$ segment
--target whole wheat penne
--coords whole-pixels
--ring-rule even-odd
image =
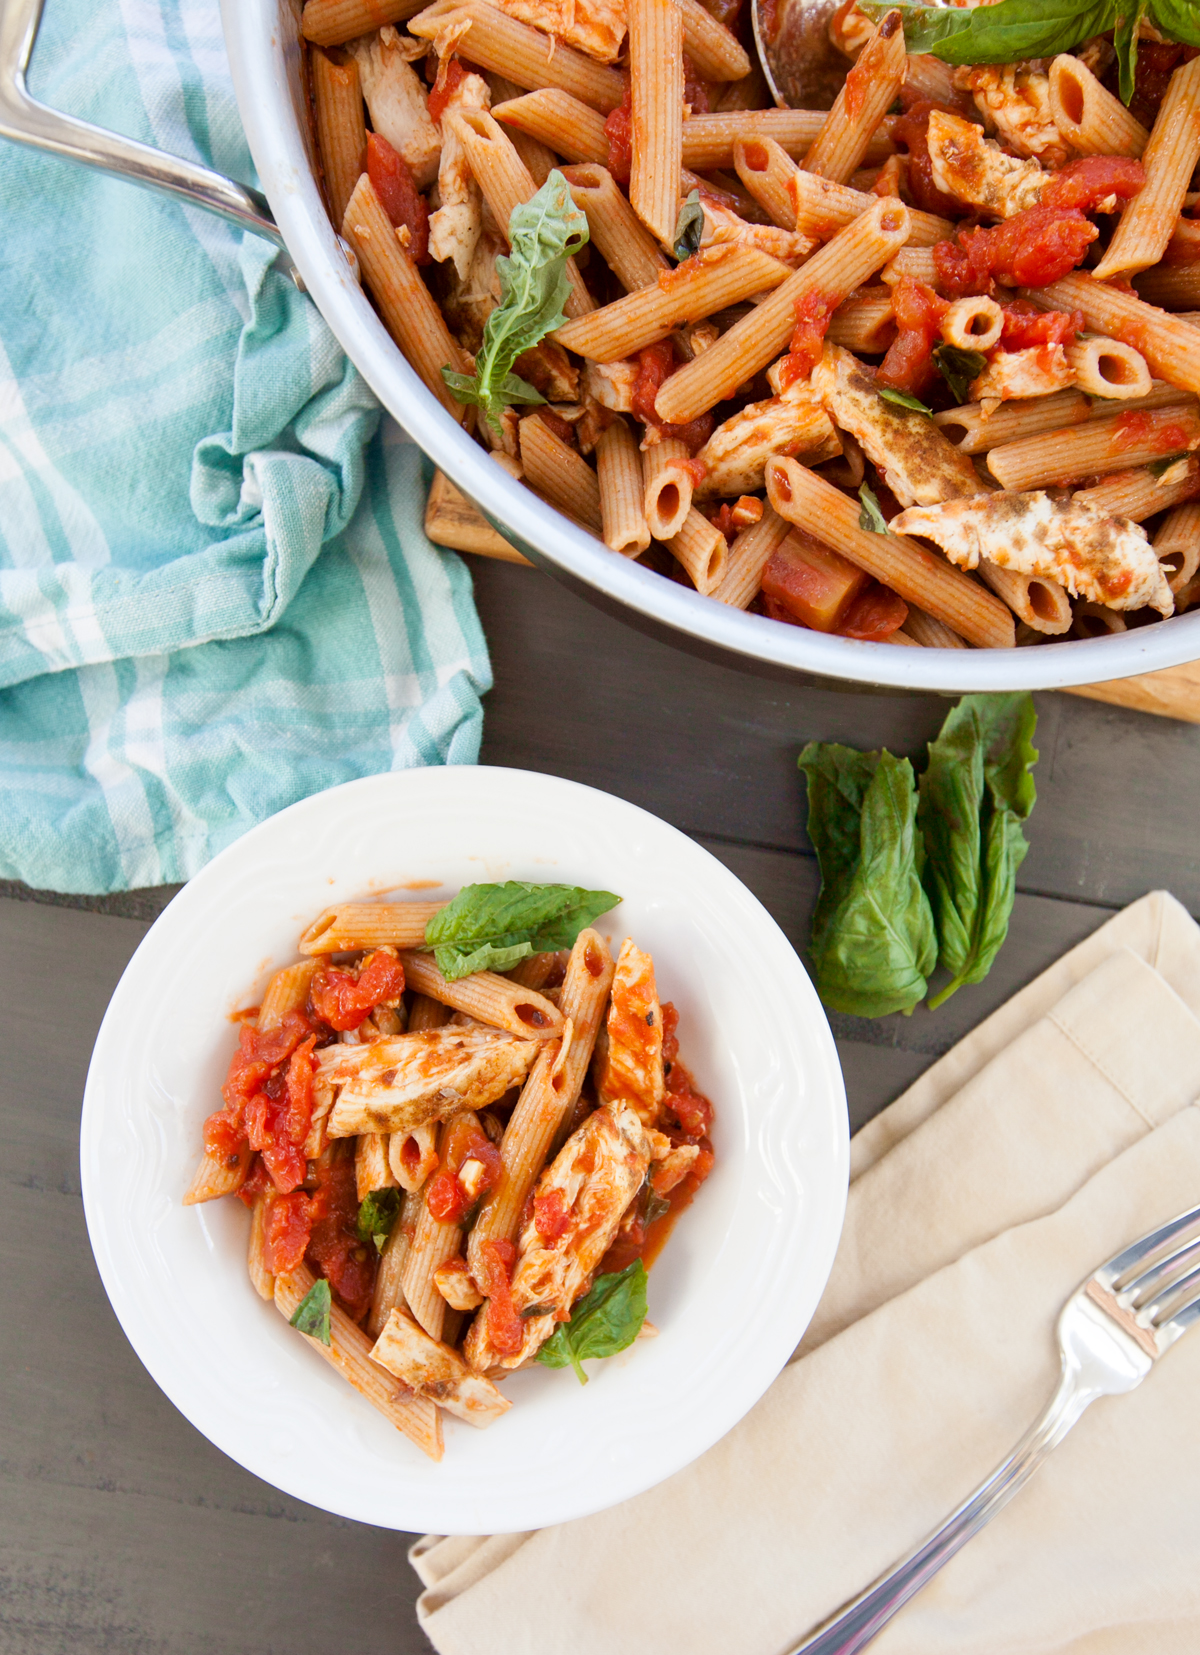
[[[789,274],[787,267],[757,250],[728,244],[697,254],[657,280],[654,286],[633,292],[579,320],[568,322],[552,336],[564,347],[599,362],[614,362],[633,355],[645,346],[661,338],[684,321],[699,320],[755,294],[779,285]]]
[[[377,1269],[368,1322],[368,1330],[376,1336],[392,1310],[406,1306],[402,1286],[403,1270],[412,1241],[418,1208],[422,1200],[420,1193],[409,1193],[404,1196],[398,1218],[383,1248]]]
[[[966,642],[948,627],[915,605],[910,604],[903,629],[919,646],[929,648],[967,648]]]
[[[536,187],[540,188],[558,165],[558,159],[554,152],[543,143],[520,130],[515,128],[510,130],[509,137],[515,151]]]
[[[929,54],[913,54],[908,59],[907,85],[922,97],[939,104],[954,108],[958,95],[954,78],[954,67]]]
[[[376,1190],[396,1187],[398,1181],[389,1163],[389,1146],[388,1135],[379,1133],[365,1133],[358,1136],[355,1142],[355,1169],[357,1197],[360,1203]]]
[[[448,1305],[436,1287],[433,1276],[437,1268],[460,1252],[462,1228],[457,1222],[439,1221],[430,1212],[423,1196],[417,1209],[411,1246],[406,1259],[402,1280],[404,1298],[412,1315],[433,1339],[444,1338]],[[453,1124],[448,1121],[441,1128],[440,1140],[444,1145]],[[478,1118],[467,1110],[472,1122],[478,1127]]]
[[[713,407],[784,350],[795,325],[795,304],[810,293],[841,301],[862,284],[906,241],[909,224],[907,210],[897,199],[883,199],[840,231],[749,314],[738,321],[700,358],[680,369],[663,384],[656,397],[657,416],[666,423],[686,423]]]
[[[486,1024],[529,1038],[543,1040],[558,1036],[563,1028],[563,1015],[549,1000],[492,972],[478,972],[451,982],[446,981],[431,954],[404,951],[401,956],[408,985],[419,993],[465,1013]]]
[[[693,506],[688,511],[680,530],[666,541],[667,546],[688,575],[697,590],[708,596],[720,585],[725,573],[728,557],[728,547],[724,535]]]
[[[299,1335],[397,1428],[434,1460],[442,1458],[443,1446],[440,1418],[435,1405],[423,1397],[398,1395],[394,1379],[370,1360],[371,1339],[334,1303],[330,1313],[330,1346],[309,1335]],[[315,1283],[315,1277],[303,1264],[290,1274],[277,1278],[274,1301],[278,1310],[288,1321]]]
[[[564,169],[574,202],[587,216],[591,241],[622,285],[631,292],[656,286],[659,276],[671,268],[607,169],[595,163],[582,163]]]
[[[626,556],[636,557],[649,546],[651,535],[643,506],[642,466],[637,441],[626,422],[618,416],[601,434],[596,447],[596,468],[599,490],[603,540],[611,549]]]
[[[540,990],[545,986],[552,976],[557,976],[560,983],[569,957],[569,950],[563,950],[537,953],[526,957],[505,973],[510,980],[526,988]]]
[[[417,993],[414,997],[409,1011],[408,1024],[409,1033],[441,1028],[448,1022],[451,1015],[451,1008],[425,994]]]
[[[498,225],[506,232],[514,208],[530,200],[536,192],[537,185],[518,153],[510,137],[490,113],[483,110],[454,109],[443,116],[461,144],[469,167]],[[585,316],[596,309],[574,260],[569,258],[564,269],[573,291],[563,306],[567,315],[573,317]]]
[[[721,89],[715,108],[719,113],[730,113],[768,109],[772,102],[772,94],[760,67],[752,63],[749,73],[742,78],[732,81]]]
[[[884,354],[895,337],[896,327],[893,313],[891,289],[884,286],[870,286],[863,288],[839,305],[830,320],[826,336],[829,341],[865,354]]]
[[[605,115],[624,100],[625,77],[533,27],[512,18],[484,0],[438,0],[409,22],[409,33],[431,41],[454,23],[469,20],[471,29],[462,38],[460,49],[469,60],[530,90],[556,86]]]
[[[682,15],[683,47],[700,80],[715,83],[735,82],[750,74],[751,64],[749,56],[729,29],[722,23],[698,0],[675,0]]]
[[[251,1212],[251,1223],[247,1255],[247,1267],[251,1282],[259,1296],[266,1300],[274,1299],[275,1278],[267,1266],[265,1256],[265,1238],[264,1221],[267,1203],[267,1192],[260,1192],[255,1197]]]
[[[322,955],[391,945],[400,948],[418,948],[423,945],[427,924],[447,903],[414,903],[344,903],[328,908],[308,927],[299,940],[299,952],[309,955]]]
[[[793,158],[803,157],[811,147],[826,120],[826,113],[819,111],[768,108],[692,116],[683,123],[683,164],[701,173],[732,166],[735,142],[754,138],[773,138]],[[895,149],[890,137],[891,121],[885,117],[868,151],[868,159],[882,161]]]
[[[643,500],[645,518],[655,539],[666,540],[679,533],[691,507],[695,481],[689,469],[680,463],[688,458],[688,446],[679,439],[668,438],[649,446],[642,452]]]
[[[367,174],[363,173],[356,184],[342,222],[342,234],[357,255],[364,280],[380,310],[389,332],[422,380],[454,418],[462,422],[465,410],[453,398],[440,373],[444,365],[463,372],[467,364],[437,305],[408,254],[402,248]]]
[[[907,59],[900,11],[890,11],[882,18],[838,94],[819,135],[804,159],[803,169],[843,184],[849,179],[865,156],[871,139],[888,108],[896,98],[907,74]]]
[[[519,426],[522,464],[527,478],[547,499],[596,532],[602,529],[599,483],[595,473],[579,453],[560,438],[537,413],[522,418]]]
[[[1160,562],[1168,572],[1168,583],[1173,593],[1182,590],[1194,576],[1200,566],[1200,503],[1191,501],[1170,511],[1156,533],[1153,543]]]
[[[1189,310],[1200,304],[1200,260],[1186,263],[1165,263],[1142,271],[1135,276],[1134,283],[1138,296],[1148,304],[1175,311]]]
[[[1139,522],[1159,512],[1192,499],[1200,486],[1200,459],[1193,455],[1179,466],[1178,475],[1169,480],[1144,467],[1112,474],[1090,488],[1077,491],[1075,498],[1083,500],[1113,516],[1127,518]]]
[[[859,504],[811,471],[788,459],[776,456],[767,465],[767,492],[776,513],[807,531],[973,644],[982,647],[1012,647],[1015,638],[1012,615],[1002,602],[932,552],[904,535],[868,533],[859,526]]]
[[[1147,411],[1123,412],[1087,422],[1057,433],[1044,433],[989,449],[987,467],[1004,488],[1021,492],[1132,468],[1200,445],[1200,410],[1190,406]]]
[[[628,12],[632,153],[629,199],[639,218],[662,244],[669,246],[673,241],[679,205],[684,81],[682,11],[676,0],[628,0]]]
[[[1123,614],[1091,601],[1079,601],[1074,604],[1070,637],[1086,639],[1106,636],[1127,630],[1127,623]]]
[[[880,280],[886,284],[893,285],[906,278],[920,282],[935,289],[939,286],[932,248],[909,245],[901,249],[880,271]]]
[[[420,1191],[438,1164],[438,1121],[427,1121],[417,1126],[410,1132],[393,1132],[387,1138],[387,1157],[391,1183],[410,1193]]]
[[[1040,289],[1020,289],[1021,294],[1045,309],[1082,311],[1088,329],[1122,340],[1141,352],[1156,378],[1186,390],[1200,393],[1200,330],[1120,288],[1094,279],[1091,275],[1078,271]]]
[[[738,141],[734,147],[734,164],[739,177],[755,200],[784,228],[793,229],[823,241],[874,205],[879,197],[802,170],[773,138],[764,137]],[[910,247],[928,247],[953,235],[955,227],[951,221],[910,207]]]
[[[257,1028],[264,1030],[277,1028],[289,1012],[303,1009],[307,1003],[312,978],[319,962],[312,960],[285,967],[272,976],[264,993],[257,1019]]]
[[[985,559],[980,561],[979,570],[981,578],[1008,606],[1019,619],[1035,631],[1050,635],[1059,635],[1069,630],[1072,622],[1072,612],[1070,600],[1064,588],[1058,583],[1048,579],[1001,567]]]
[[[1044,396],[1006,402],[988,416],[980,403],[974,403],[934,414],[935,423],[960,452],[968,454],[983,453],[1006,442],[1098,418],[1108,417],[1112,410],[1105,402],[1096,402],[1075,388]],[[1157,382],[1146,397],[1132,400],[1126,404],[1127,410],[1191,405],[1191,396],[1176,387]]]
[[[423,6],[417,0],[306,0],[301,18],[301,34],[313,44],[324,47],[339,45],[389,24],[395,24],[415,15]]]
[[[598,933],[589,928],[580,933],[572,949],[560,997],[561,1010],[572,1026],[572,1040],[566,1054],[547,1046],[533,1065],[501,1140],[502,1170],[497,1184],[486,1195],[468,1239],[467,1260],[473,1271],[478,1269],[484,1241],[512,1239],[520,1222],[522,1211],[560,1126],[574,1108],[588,1070],[612,981],[614,966],[609,950]]]
[[[947,343],[963,349],[987,351],[999,341],[1003,329],[1004,312],[996,300],[986,297],[968,297],[954,301],[941,320],[941,336]]]
[[[1109,155],[1141,157],[1151,135],[1113,93],[1109,92],[1081,60],[1068,54],[1060,54],[1050,65],[1048,94],[1051,115],[1063,139],[1082,155]]]
[[[536,139],[569,162],[607,163],[609,152],[604,116],[559,88],[544,88],[492,106],[492,115],[507,128],[515,128]]]
[[[1174,70],[1142,157],[1146,178],[1142,189],[1126,203],[1108,247],[1094,273],[1097,281],[1144,270],[1160,261],[1181,210],[1200,154],[1200,61],[1194,59]]]
[[[367,143],[362,92],[357,63],[353,57],[343,54],[342,61],[336,62],[322,49],[315,47],[309,51],[318,142],[331,214],[335,223],[340,223],[361,171]]]
[[[1130,345],[1098,335],[1084,335],[1064,347],[1068,363],[1073,371],[1077,388],[1088,395],[1121,400],[1142,398],[1150,394],[1152,387],[1151,374],[1143,356]]]
[[[792,527],[768,503],[760,520],[743,530],[730,546],[723,578],[709,595],[733,608],[746,609],[760,590],[763,570],[774,552],[787,536]]]

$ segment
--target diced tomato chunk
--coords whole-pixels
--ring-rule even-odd
[[[495,1350],[506,1355],[515,1355],[521,1350],[524,1338],[524,1325],[513,1304],[511,1289],[511,1273],[517,1252],[511,1241],[491,1239],[482,1243],[476,1277],[480,1290],[487,1296],[486,1321],[488,1339]]]
[[[467,73],[457,55],[451,54],[440,59],[435,84],[428,94],[427,107],[430,118],[435,124],[439,123],[447,105]]]
[[[826,632],[837,632],[853,601],[867,584],[869,577],[837,552],[802,531],[793,530],[772,555],[763,572],[762,589],[765,596],[785,609],[788,615],[811,629]]]
[[[833,313],[839,301],[816,292],[809,292],[796,301],[794,306],[795,324],[788,352],[780,367],[780,384],[785,389],[797,380],[808,377],[821,356],[825,336]]]
[[[937,373],[932,352],[939,335],[941,320],[949,307],[945,300],[923,283],[904,276],[894,287],[892,300],[893,312],[898,332],[875,376],[880,383],[891,388],[918,394],[931,383]]]
[[[405,227],[408,235],[407,250],[415,265],[424,265],[430,262],[428,250],[428,210],[424,198],[417,189],[407,162],[380,133],[370,132],[367,141],[366,171],[386,214],[395,228]]]
[[[274,1275],[288,1274],[301,1264],[309,1244],[312,1223],[309,1198],[302,1190],[294,1190],[288,1194],[268,1194],[263,1217],[263,1259],[267,1269]]]
[[[619,184],[627,186],[630,180],[632,157],[632,114],[631,91],[627,85],[622,102],[608,116],[605,123],[605,133],[608,144],[608,170]]]
[[[205,1148],[208,1153],[230,1165],[237,1161],[246,1142],[245,1133],[225,1109],[209,1115],[204,1124],[203,1133]]]
[[[959,231],[954,241],[938,241],[933,250],[935,268],[944,291],[954,297],[992,294],[997,280],[1008,286],[1040,287],[1053,283],[1077,267],[1100,232],[1078,208],[1038,205],[1018,213],[992,227]]]
[[[260,1030],[247,1023],[240,1028],[238,1049],[231,1060],[222,1095],[231,1109],[237,1109],[265,1083],[277,1066],[289,1058],[295,1049],[312,1031],[312,1026],[302,1011],[288,1012],[276,1029]]]
[[[1075,334],[1084,328],[1084,317],[1081,311],[1070,312],[1043,311],[1028,301],[1018,300],[1003,306],[1004,316],[1001,344],[1005,350],[1014,351],[1045,345],[1068,345],[1074,342]]]
[[[864,641],[883,642],[903,625],[908,615],[908,606],[900,596],[878,581],[871,581],[851,603],[838,629],[840,635]]]
[[[539,1237],[546,1247],[552,1247],[569,1229],[571,1218],[571,1210],[563,1191],[556,1186],[538,1193],[534,1196],[534,1224]]]
[[[1127,157],[1097,155],[1076,159],[1052,174],[1040,197],[1039,206],[1074,208],[1089,212],[1108,197],[1115,196],[1120,200],[1130,199],[1140,191],[1145,181],[1145,169],[1140,161]]]
[[[324,967],[314,975],[310,989],[310,1000],[315,1016],[335,1030],[342,1031],[357,1029],[371,1011],[381,1004],[396,1004],[405,987],[403,966],[395,955],[379,949],[367,959],[357,977],[331,966]]]
[[[375,1247],[362,1244],[357,1235],[358,1200],[353,1153],[335,1151],[318,1163],[318,1186],[310,1199],[311,1233],[305,1254],[312,1269],[326,1278],[353,1320],[360,1321],[370,1306],[378,1257]]]

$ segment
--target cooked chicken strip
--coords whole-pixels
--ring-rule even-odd
[[[598,1096],[603,1104],[631,1103],[645,1126],[655,1126],[660,1115],[664,1089],[662,1046],[662,1022],[651,956],[626,939],[623,943],[615,967],[603,1048],[598,1042],[595,1075]]]
[[[425,86],[409,63],[396,28],[388,24],[375,33],[349,42],[345,49],[353,54],[359,69],[361,85],[374,128],[406,161],[418,190],[428,189],[437,175],[441,138],[428,113]]]
[[[468,1367],[457,1350],[430,1337],[406,1312],[393,1308],[369,1356],[414,1391],[472,1425],[483,1429],[513,1405],[490,1380]]]
[[[1051,394],[1068,387],[1075,382],[1075,374],[1061,344],[1035,346],[1014,351],[996,350],[985,369],[969,386],[970,400],[979,402],[1022,399]]]
[[[812,467],[841,453],[841,443],[827,414],[815,399],[805,401],[788,395],[747,405],[716,429],[696,457],[707,469],[695,493],[698,499],[754,493],[763,488],[766,460],[783,453]]]
[[[1067,161],[1071,151],[1060,134],[1051,112],[1048,74],[1036,63],[1018,62],[1002,65],[973,65],[960,67],[954,74],[954,85],[970,92],[980,113],[993,122],[1002,142],[1019,157],[1039,157],[1048,167],[1059,167]]]
[[[445,116],[446,112],[485,111],[490,108],[490,91],[482,76],[468,73],[455,87],[448,100],[440,123],[441,149],[437,181],[439,204],[429,221],[429,253],[438,262],[452,261],[459,281],[466,282],[482,229],[482,196],[468,165],[462,143]]]
[[[539,1046],[503,1031],[449,1026],[440,1029],[411,1033],[358,1046],[333,1045],[316,1053],[317,1069],[314,1079],[314,1111],[334,1089],[341,1088],[327,1120],[329,1136],[344,1137],[366,1132],[411,1132],[426,1121],[444,1118],[462,1108],[481,1109],[523,1081]]]
[[[1033,159],[1022,159],[1007,154],[985,136],[981,127],[971,122],[936,109],[929,115],[928,144],[934,183],[941,190],[999,219],[1036,205],[1052,176]]]
[[[618,57],[626,26],[626,7],[623,0],[497,0],[500,9],[519,20],[542,30],[604,63],[611,63]]]
[[[892,530],[933,539],[953,564],[971,570],[984,558],[1000,567],[1059,582],[1071,593],[1114,609],[1131,610],[1149,606],[1169,617],[1175,607],[1166,576],[1142,527],[1128,519],[1110,516],[1077,496],[1060,500],[1043,491],[1027,493],[996,492],[973,499],[950,501],[942,505],[908,509],[892,520]]]

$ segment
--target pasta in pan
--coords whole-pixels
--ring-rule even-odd
[[[386,326],[427,386],[504,468],[607,547],[711,598],[783,622],[866,641],[949,648],[1001,648],[1116,630],[1182,612],[1200,599],[1194,516],[1177,510],[1200,495],[1200,234],[1194,173],[1200,157],[1200,57],[1147,31],[1132,108],[1119,99],[1112,37],[1099,36],[1047,61],[955,67],[906,49],[903,10],[842,4],[829,28],[848,65],[845,84],[829,111],[758,108],[766,99],[727,0],[459,0],[369,8],[352,0],[308,0],[302,19],[327,202]]]
[[[646,1320],[645,1273],[713,1165],[712,1109],[679,1059],[675,1007],[659,1000],[653,959],[627,938],[615,957],[590,921],[621,900],[610,893],[512,883],[466,887],[451,904],[351,904],[326,911],[300,938],[308,957],[272,976],[259,1007],[244,1012],[218,1109],[204,1124],[204,1154],[184,1204],[236,1194],[251,1211],[247,1264],[252,1286],[401,1431],[436,1460],[442,1453],[441,1409],[485,1427],[512,1406],[496,1382],[533,1360],[557,1368],[615,1353],[655,1330]],[[421,945],[397,950],[390,937]]]

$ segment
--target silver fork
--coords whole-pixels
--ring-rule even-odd
[[[933,1534],[799,1645],[793,1645],[787,1655],[851,1655],[865,1646],[906,1602],[1011,1499],[1096,1398],[1130,1392],[1145,1378],[1158,1358],[1200,1318],[1200,1205],[1151,1232],[1099,1267],[1066,1302],[1057,1325],[1063,1376],[1045,1412],[1011,1453]]]

